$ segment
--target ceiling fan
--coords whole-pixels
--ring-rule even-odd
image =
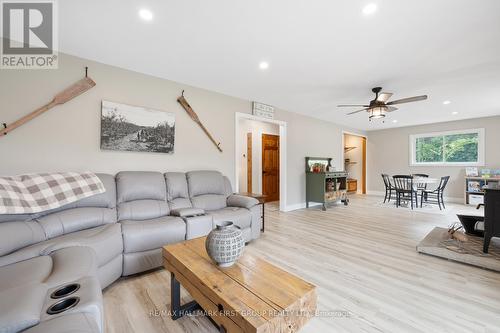
[[[369,112],[369,120],[381,118],[384,118],[388,112],[399,110],[392,105],[395,105],[425,100],[429,97],[426,95],[417,96],[405,98],[388,102],[388,101],[393,94],[392,93],[382,92],[381,94],[382,88],[380,87],[376,87],[372,89],[372,92],[376,94],[375,99],[371,100],[368,105],[338,105],[338,107],[363,107],[363,109],[357,110],[346,114],[350,115],[364,111]]]

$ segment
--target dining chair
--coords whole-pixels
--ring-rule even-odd
[[[418,178],[429,178],[429,175],[427,174],[422,174],[416,173],[418,174],[412,174],[413,178],[414,176],[414,186],[416,187],[417,191],[417,192],[420,196],[424,195],[424,190],[428,189],[427,188],[427,182],[420,182],[419,183]],[[415,180],[416,178],[417,180],[416,182]]]
[[[413,176],[409,175],[394,175],[393,178],[396,191],[396,205],[398,208],[401,204],[401,200],[410,201],[412,210],[414,207],[414,199],[417,209],[418,207],[418,198],[417,191],[413,183]]]
[[[396,195],[396,191],[395,187],[391,182],[390,176],[387,174],[381,174],[384,183],[385,189],[384,204],[387,200],[389,203],[393,195],[395,196]]]
[[[419,183],[417,180],[417,182],[413,184],[415,185],[417,189],[419,189],[423,190],[427,188],[427,183]],[[429,178],[429,175],[427,174],[413,174],[411,175],[415,178]]]
[[[444,191],[449,180],[450,176],[444,176],[446,177],[441,177],[440,182],[436,189],[432,190],[425,190],[422,192],[421,201],[421,208],[422,206],[425,198],[425,203],[434,204],[438,204],[441,211],[443,207],[445,209],[446,209],[443,196],[444,192]]]

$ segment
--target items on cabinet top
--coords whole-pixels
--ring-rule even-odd
[[[332,166],[332,158],[312,157],[306,157],[305,159],[306,163],[305,166],[306,172],[320,173],[336,171],[334,166]]]

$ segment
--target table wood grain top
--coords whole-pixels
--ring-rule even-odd
[[[220,268],[212,262],[205,249],[205,242],[206,236],[163,247],[163,256],[165,268],[175,275],[181,284],[212,318],[218,324],[223,325],[228,332],[297,332],[311,317],[315,313],[317,300],[315,286],[294,275],[250,254],[243,254],[236,264],[228,268]]]

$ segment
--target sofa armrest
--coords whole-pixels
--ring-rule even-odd
[[[188,217],[192,216],[203,215],[205,214],[205,210],[197,208],[179,208],[181,209],[177,209],[171,210],[170,215],[180,217]]]
[[[258,200],[254,198],[240,195],[232,194],[234,195],[230,195],[227,199],[227,206],[232,207],[237,207],[250,209],[250,208],[259,204]]]

